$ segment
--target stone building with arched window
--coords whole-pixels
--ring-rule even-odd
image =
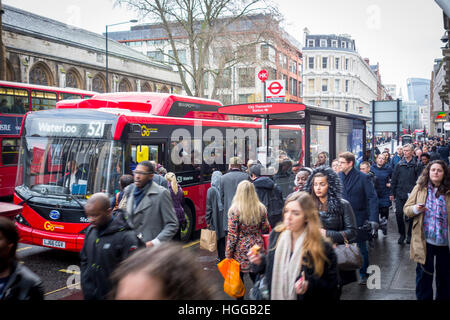
[[[2,5],[4,12],[3,17],[2,34],[6,52],[6,80],[20,82],[61,87],[69,87],[100,92],[106,92],[105,52],[106,40],[104,36],[19,9],[6,5]],[[108,83],[110,92],[127,91],[153,91],[175,93],[181,93],[181,85],[178,73],[173,72],[171,68],[155,62],[143,54],[113,40],[108,40]]]

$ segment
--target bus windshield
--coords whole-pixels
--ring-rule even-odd
[[[122,146],[118,141],[71,138],[51,137],[23,137],[21,142],[23,151],[19,159],[19,167],[16,182],[16,191],[22,190],[27,193],[31,191],[31,196],[70,195],[74,198],[83,198],[97,192],[105,192],[112,195],[118,187],[119,179],[122,172]]]

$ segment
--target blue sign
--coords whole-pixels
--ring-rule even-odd
[[[0,135],[18,135],[20,132],[21,125],[23,116],[0,116]]]
[[[56,220],[60,218],[60,212],[56,210],[52,210],[49,215],[51,219]]]

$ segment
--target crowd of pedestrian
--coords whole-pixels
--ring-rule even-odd
[[[286,157],[280,160],[282,173],[271,174],[258,161],[250,160],[244,169],[242,158],[234,157],[229,160],[229,172],[213,171],[206,197],[206,224],[209,229],[215,231],[217,240],[217,262],[227,259],[234,259],[239,263],[241,281],[249,274],[255,290],[264,284],[267,290],[266,300],[339,300],[344,286],[352,282],[367,285],[370,243],[381,233],[386,236],[390,208],[395,211],[400,245],[410,244],[411,259],[417,262],[416,275],[416,297],[421,300],[433,299],[433,277],[436,269],[436,299],[450,300],[449,202],[450,192],[449,145],[444,141],[431,140],[425,143],[409,144],[398,147],[392,156],[388,150],[371,153],[376,156],[359,163],[351,152],[342,152],[332,161],[326,152],[320,152],[313,169],[287,163]],[[85,233],[85,240],[81,254],[81,287],[85,299],[213,299],[217,296],[206,283],[194,254],[182,248],[176,241],[187,226],[184,209],[184,193],[175,174],[150,161],[142,161],[136,165],[132,175],[124,175],[119,179],[120,189],[114,200],[102,193],[92,194],[85,206],[85,214],[91,224]],[[0,217],[0,299],[43,299],[42,284],[37,276],[17,261],[15,254],[19,238],[14,223]],[[361,257],[361,264],[350,269],[343,268],[337,252],[338,247],[356,244]],[[285,168],[291,169],[292,184],[279,185],[277,178],[286,175]]]

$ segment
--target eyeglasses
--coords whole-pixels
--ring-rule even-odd
[[[134,171],[132,171],[134,175],[147,175],[154,174],[150,172],[146,172],[133,170]]]

